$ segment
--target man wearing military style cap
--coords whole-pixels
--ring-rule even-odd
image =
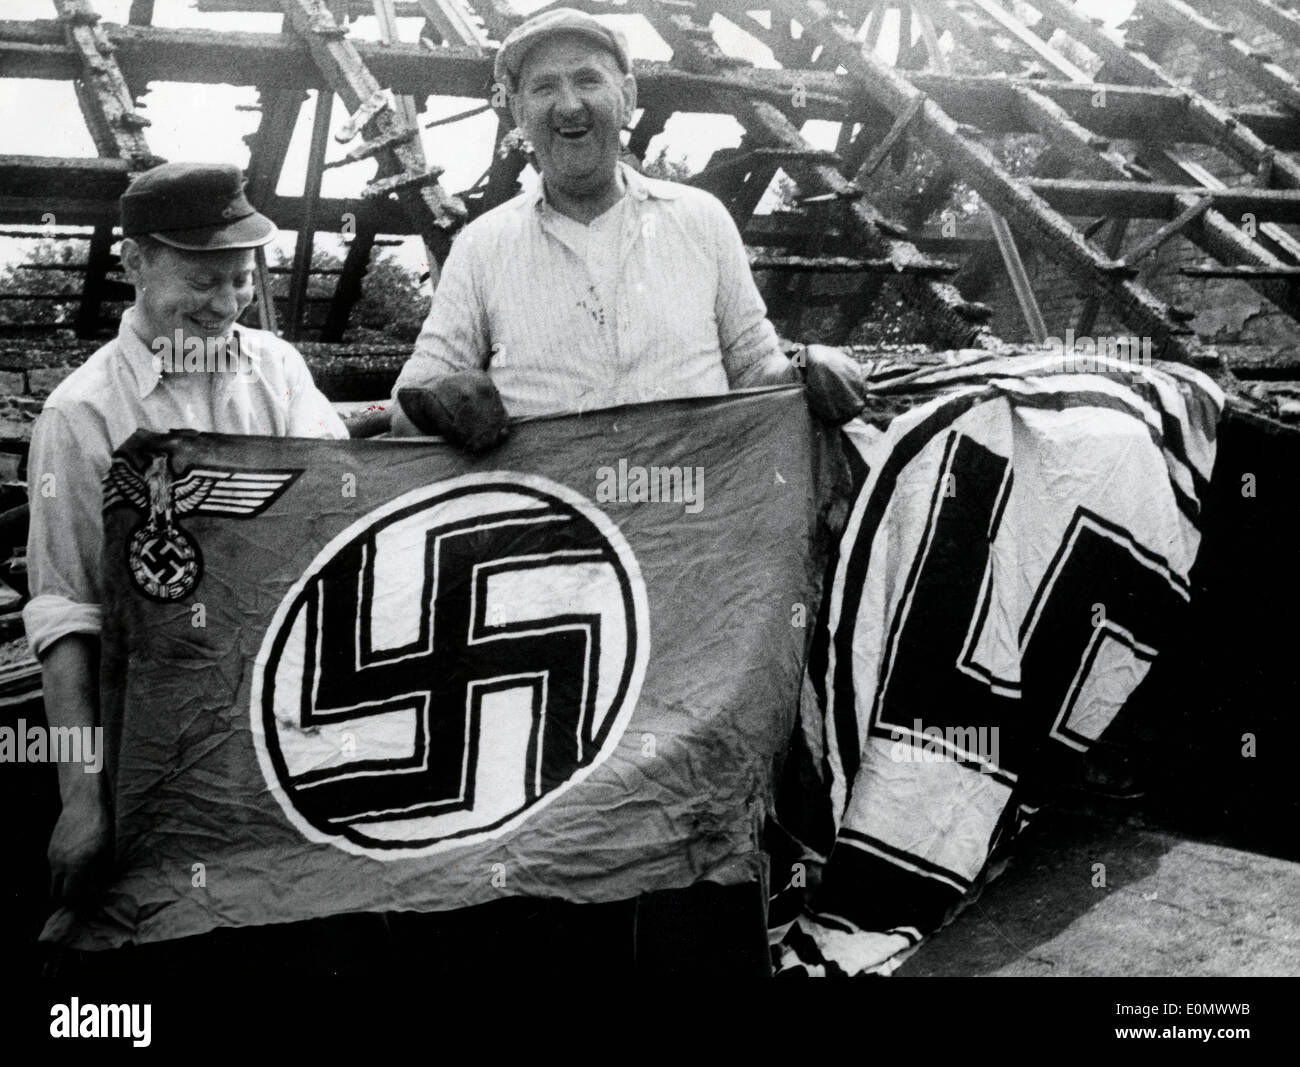
[[[89,727],[97,723],[99,634],[101,629],[102,487],[113,451],[138,429],[166,432],[174,428],[273,436],[347,437],[343,423],[314,384],[299,352],[272,334],[235,324],[253,298],[254,249],[274,239],[275,226],[246,201],[240,169],[227,164],[167,163],[139,175],[121,197],[121,264],[137,296],[120,321],[118,334],[54,389],[34,427],[29,459],[31,521],[27,552],[31,599],[23,611],[28,638],[42,666],[45,705],[50,727]],[[78,763],[58,765],[62,810],[48,847],[54,897],[75,901],[91,892],[112,848],[111,829],[100,775],[83,774]]]
[[[137,238],[148,233],[171,247],[188,251],[205,252],[262,247],[272,241],[277,230],[270,220],[256,211],[246,198],[242,173],[232,164],[165,163],[146,172],[133,181],[120,200],[123,237]]]

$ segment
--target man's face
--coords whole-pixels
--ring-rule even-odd
[[[635,81],[620,71],[615,57],[580,35],[558,35],[541,41],[526,54],[511,103],[514,118],[533,146],[549,189],[576,199],[600,195],[613,182],[620,148],[620,131],[631,119],[635,106]]]
[[[183,340],[220,338],[227,335],[238,317],[253,299],[254,252],[251,248],[209,252],[189,252],[164,246],[148,254],[132,240],[123,243],[122,260],[128,281],[136,286],[137,328],[146,344],[151,345],[156,338],[174,339],[176,329],[181,331]]]

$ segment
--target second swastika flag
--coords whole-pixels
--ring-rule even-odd
[[[263,925],[356,911],[457,909],[516,894],[598,902],[709,880],[729,885],[762,878],[761,838],[775,760],[792,730],[806,643],[819,592],[832,447],[795,388],[618,409],[524,423],[502,448],[478,459],[431,441],[308,441],[183,433],[135,435],[119,452],[105,485],[104,717],[116,828],[115,874],[96,908],[54,916],[45,937],[89,949],[191,936],[220,926]]]

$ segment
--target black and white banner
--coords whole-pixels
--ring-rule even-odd
[[[978,880],[996,843],[1015,831],[1025,786],[1063,750],[1087,751],[1142,682],[1190,598],[1189,575],[1200,544],[1200,511],[1212,469],[1223,393],[1203,375],[1186,367],[1098,363],[1101,374],[1078,375],[1058,356],[1028,359],[985,357],[919,375],[907,388],[935,393],[879,430],[863,425],[847,433],[861,459],[860,481],[839,550],[809,672],[818,707],[804,710],[836,835],[810,908],[783,935],[782,967],[820,973],[888,972],[957,908]]]

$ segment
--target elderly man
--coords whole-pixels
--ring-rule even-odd
[[[457,239],[444,268],[426,323],[396,386],[395,433],[440,432],[474,449],[492,446],[505,431],[505,415],[527,416],[725,392],[731,388],[799,382],[801,369],[784,356],[754,283],[739,233],[720,201],[702,190],[642,176],[619,160],[620,134],[634,115],[637,91],[624,36],[574,9],[553,9],[526,22],[509,35],[495,59],[495,77],[506,91],[514,119],[532,146],[542,177],[536,188],[474,220]],[[842,422],[861,409],[861,380],[855,363],[836,350],[814,345],[807,353],[809,398],[818,414]]]
[[[798,383],[807,371],[808,399],[818,416],[842,423],[864,406],[858,365],[838,350],[814,346],[797,362],[786,359],[754,283],[741,237],[722,203],[703,190],[645,177],[619,160],[621,132],[633,119],[637,89],[624,36],[577,10],[555,9],[527,21],[508,36],[495,59],[495,78],[507,93],[511,113],[534,153],[542,178],[535,188],[483,215],[460,233],[444,266],[428,318],[396,386],[395,434],[437,433],[475,452],[495,445],[507,430],[507,417],[572,412],[655,400],[719,394],[735,388]],[[603,942],[631,948],[638,967],[685,973],[763,973],[767,970],[764,900],[759,885],[726,887],[702,883],[685,890],[645,894],[636,901],[587,906],[582,920],[563,912],[575,930],[607,929]]]

